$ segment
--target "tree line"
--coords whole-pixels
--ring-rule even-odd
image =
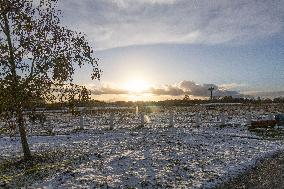
[[[47,110],[60,110],[68,108],[71,109],[77,107],[117,107],[148,106],[190,106],[198,104],[219,103],[234,103],[249,104],[253,104],[258,105],[256,104],[279,103],[284,103],[284,97],[278,97],[273,99],[256,97],[257,98],[235,98],[231,96],[225,96],[221,98],[209,100],[210,99],[190,99],[186,98],[180,99],[173,99],[158,101],[121,101],[109,102],[96,100],[88,98],[78,99],[72,99],[71,101],[59,102],[48,103],[44,101],[40,100],[35,105],[26,107],[26,110],[32,110],[36,108],[43,108]]]

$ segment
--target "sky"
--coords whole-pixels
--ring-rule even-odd
[[[123,100],[157,100],[181,98],[187,93],[192,98],[204,98],[209,96],[208,88],[213,85],[215,96],[240,96],[248,95],[268,97],[284,96],[284,0],[278,0],[207,0],[94,0],[61,0],[58,7],[63,11],[62,16],[62,24],[74,30],[81,31],[86,34],[88,40],[95,51],[95,55],[99,59],[99,66],[103,71],[101,81],[91,81],[90,76],[90,68],[86,67],[76,73],[75,81],[88,87],[92,92],[93,99],[110,101]]]

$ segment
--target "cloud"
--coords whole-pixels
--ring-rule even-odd
[[[102,87],[98,89],[92,89],[91,92],[92,95],[100,95],[109,94],[116,95],[125,94],[129,94],[129,92],[127,90],[118,88],[113,88],[109,86],[106,86]]]
[[[209,92],[208,88],[212,87],[216,90],[214,91],[218,91],[218,86],[213,84],[207,84],[199,85],[192,81],[183,81],[179,83],[179,87],[184,90],[187,94],[195,96],[208,96]]]
[[[149,94],[148,100],[154,99],[158,100],[159,99],[177,98],[182,97],[187,94],[194,98],[202,98],[209,97],[210,93],[209,88],[212,87],[214,88],[213,95],[216,97],[232,96],[233,97],[256,97],[261,96],[259,97],[267,98],[284,97],[284,91],[248,91],[240,93],[236,90],[231,90],[245,85],[239,84],[234,83],[217,85],[215,84],[198,84],[193,81],[184,80],[176,84],[169,84],[157,87],[152,87],[142,92],[136,94],[121,87],[114,87],[118,85],[116,85],[109,83],[104,84],[100,87],[96,87],[96,88],[92,85],[87,85],[85,86],[91,90],[91,94],[96,96],[103,100],[104,95],[106,95],[110,98],[115,98],[116,100],[121,99],[128,100],[127,96],[132,95],[139,96],[143,96],[143,94]]]
[[[217,44],[224,43],[235,44],[246,43],[256,39],[268,37],[275,35],[283,35],[284,1],[278,0],[265,1],[229,0],[218,0],[214,1],[196,0],[100,0],[69,0],[61,2],[59,7],[64,11],[63,18],[63,23],[74,29],[80,30],[86,33],[97,49],[104,49],[134,45],[144,45],[162,43],[179,43],[202,44]]]
[[[125,89],[114,83],[109,82],[105,82],[103,83],[99,83],[93,84],[95,83],[88,84],[84,84],[85,87],[89,89],[92,95],[119,95],[130,94],[128,93],[130,92]]]
[[[243,95],[236,91],[220,89],[217,85],[213,84],[207,84],[199,85],[192,81],[182,81],[177,84],[171,85],[166,85],[159,87],[152,87],[147,90],[142,92],[142,93],[146,93],[158,96],[163,96],[165,95],[175,97],[182,96],[186,94],[190,95],[193,97],[207,97],[211,94],[210,93],[208,89],[211,87],[214,87],[214,96],[220,96],[218,97],[228,96],[239,97]],[[93,95],[124,95],[131,94],[131,92],[126,90],[127,89],[113,87],[113,85],[105,85],[100,88],[90,90]]]
[[[129,6],[133,5],[142,4],[147,5],[151,4],[149,5],[158,4],[172,4],[176,2],[176,0],[105,0],[111,3],[116,4],[118,7],[123,8],[129,8]]]
[[[225,90],[234,89],[246,86],[245,84],[233,83],[225,83],[227,84],[223,84],[219,86],[220,88]]]
[[[219,97],[228,96],[238,97],[242,95],[239,92],[235,91],[228,90],[224,89],[220,89],[217,85],[213,84],[207,84],[199,85],[192,81],[183,81],[179,83],[179,88],[180,88],[187,94],[194,96],[206,97],[209,96],[210,93],[208,89],[212,87],[214,88],[214,92],[213,90],[214,96],[221,96]]]
[[[180,96],[185,94],[185,92],[181,89],[177,87],[171,85],[167,85],[161,88],[152,88],[148,91],[151,93],[155,95],[163,95],[176,96]]]

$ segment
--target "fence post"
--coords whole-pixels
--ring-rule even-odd
[[[143,127],[144,127],[145,122],[144,117],[144,113],[141,112],[140,117],[140,126]]]
[[[200,115],[197,111],[195,117],[196,123],[196,127],[199,127],[200,125]]]
[[[110,117],[110,130],[113,130],[114,128],[114,114],[115,113],[111,112]]]
[[[84,129],[84,115],[80,115],[79,121],[80,129]]]
[[[249,112],[247,115],[246,123],[247,125],[251,125],[251,114]]]
[[[171,127],[175,126],[174,125],[174,116],[172,111],[171,111],[169,116],[170,126]]]
[[[139,109],[137,105],[136,107],[136,116],[140,115],[139,114]]]
[[[225,116],[223,112],[221,114],[221,125],[225,125],[226,124],[225,121]]]

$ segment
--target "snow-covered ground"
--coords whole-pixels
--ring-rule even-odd
[[[60,170],[41,179],[36,180],[29,187],[42,188],[135,188],[211,188],[243,172],[254,165],[262,158],[273,154],[284,149],[283,141],[269,140],[248,131],[245,125],[245,113],[239,113],[243,115],[229,120],[238,125],[221,128],[216,124],[203,124],[197,128],[193,124],[194,115],[187,112],[175,114],[175,127],[168,127],[168,113],[149,113],[148,122],[144,128],[137,128],[139,121],[139,117],[132,115],[124,116],[123,121],[119,122],[120,116],[116,115],[116,124],[114,130],[107,130],[107,116],[96,119],[92,116],[86,117],[84,130],[78,130],[74,133],[74,125],[78,124],[78,119],[62,118],[48,124],[59,124],[54,127],[55,136],[45,136],[33,135],[29,136],[29,141],[32,151],[37,152],[58,149],[68,152],[65,159],[68,159],[71,155],[81,157],[70,164],[68,169]],[[21,155],[20,141],[18,137],[10,137],[2,135],[0,139],[0,160]],[[203,119],[212,120],[216,119],[208,114]],[[60,131],[59,120],[65,131]]]

